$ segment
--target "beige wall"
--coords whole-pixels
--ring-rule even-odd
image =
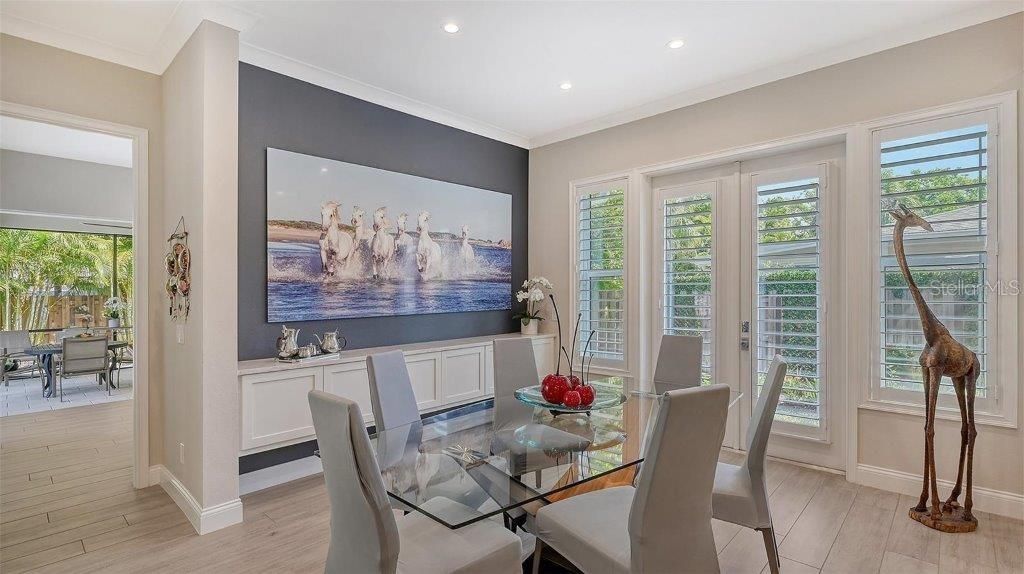
[[[165,196],[163,226],[170,230],[184,216],[193,263],[191,312],[185,324],[163,323],[163,337],[166,343],[162,364],[167,384],[164,395],[164,445],[166,466],[205,508],[238,499],[237,292],[237,100],[238,47],[237,32],[205,21],[185,44],[163,75]],[[179,461],[179,445],[184,445],[184,463]],[[184,341],[178,344],[177,329],[183,329]]]
[[[166,246],[162,210],[163,168],[162,94],[159,76],[47,46],[4,34],[0,36],[0,97],[3,101],[32,106],[147,129],[149,133],[149,221],[150,261],[161,262]],[[158,464],[163,461],[162,416],[162,376],[156,365],[161,365],[160,349],[163,343],[161,325],[165,316],[162,265],[153,265],[149,271],[150,291],[150,349],[146,350],[152,367],[150,377],[150,464]]]
[[[1015,15],[886,51],[602,131],[535,149],[530,151],[530,274],[547,276],[557,284],[556,296],[565,301],[570,295],[570,252],[565,229],[570,223],[569,181],[808,133],[1024,87],[1024,15]],[[859,463],[914,473],[922,472],[922,418],[861,410],[859,416]],[[978,441],[975,470],[975,485],[1017,493],[1024,491],[1024,431],[982,426]],[[955,458],[959,440],[959,423],[937,422],[937,440],[942,452],[937,454],[940,477],[948,479],[955,471]],[[1018,384],[1018,372],[1006,384]],[[543,323],[550,330],[554,322]],[[1024,417],[1024,403],[1018,409]]]

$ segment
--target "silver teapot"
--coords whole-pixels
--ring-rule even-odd
[[[325,332],[323,338],[316,334],[314,334],[323,353],[329,354],[338,352],[346,346],[347,342],[344,337],[338,335],[338,331],[336,330],[332,332]],[[339,343],[339,336],[341,341]]]
[[[301,329],[290,329],[283,324],[281,334],[277,341],[278,358],[291,358],[296,354],[299,348],[297,341],[298,334]]]

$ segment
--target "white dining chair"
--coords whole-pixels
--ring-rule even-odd
[[[655,392],[661,394],[668,390],[701,386],[703,338],[698,336],[662,335],[653,381]]]
[[[621,486],[580,494],[543,507],[537,512],[536,521],[539,542],[534,554],[533,573],[538,574],[542,547],[547,544],[585,573],[643,573],[686,572],[717,573],[719,569],[711,522],[711,496],[716,464],[724,437],[730,390],[725,384],[685,389],[671,390],[662,395],[649,449],[636,486]]]
[[[397,350],[367,356],[366,362],[367,366],[372,410],[377,431],[381,431],[409,424],[421,420],[411,380],[402,351]]]
[[[777,574],[780,567],[777,544],[770,512],[769,500],[765,477],[766,448],[787,370],[787,364],[780,355],[776,355],[770,366],[752,415],[747,434],[747,455],[743,465],[717,464],[713,497],[713,513],[715,518],[757,530],[762,533],[771,572]]]
[[[98,336],[82,337],[62,338],[62,347],[61,360],[58,367],[59,371],[58,384],[61,402],[63,402],[63,379],[73,376],[93,375],[106,377],[109,393],[110,363],[111,358],[108,349],[108,341],[106,336]]]
[[[418,512],[395,519],[358,405],[352,401],[320,391],[309,391],[308,399],[324,469],[324,478],[331,509],[331,537],[325,569],[326,574],[403,573],[429,574],[493,572],[501,574],[521,574],[521,540],[498,523],[484,520],[456,530],[450,530]],[[426,512],[443,514],[474,511],[451,500],[436,496],[422,505]]]
[[[29,330],[16,330],[14,331],[0,331],[0,369],[4,386],[8,388],[11,379],[22,379],[39,376],[41,385],[45,385],[43,369],[38,357],[25,352],[32,347]],[[11,370],[7,369],[7,360],[14,361]]]

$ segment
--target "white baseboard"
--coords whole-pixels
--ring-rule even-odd
[[[862,464],[857,467],[856,482],[863,485],[913,496],[921,495],[922,479],[920,475]],[[1024,495],[974,486],[973,491],[974,508],[981,511],[1017,519],[1024,519]],[[945,480],[938,480],[937,484],[947,495],[955,483]]]
[[[311,456],[243,474],[239,478],[239,495],[245,495],[323,472],[323,467],[320,458]]]
[[[203,508],[186,487],[164,465],[156,465],[150,469],[151,479],[156,478],[154,484],[158,482],[182,511],[198,534],[207,534],[234,524],[241,523],[243,518],[242,504],[239,498],[214,506]]]

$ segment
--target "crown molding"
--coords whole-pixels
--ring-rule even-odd
[[[177,5],[152,50],[145,53],[127,49],[87,36],[78,34],[5,13],[0,13],[0,32],[25,39],[158,75],[162,75],[181,48],[203,20],[208,20],[241,32],[250,28],[259,19],[255,15],[223,4],[205,1],[199,2],[182,0]]]
[[[779,65],[766,68],[725,81],[676,94],[669,97],[559,129],[529,139],[529,148],[533,149],[646,118],[822,68],[979,24],[1024,11],[1024,6],[1019,2],[997,1],[977,5],[966,11],[959,12],[940,19],[924,22],[912,27],[901,28],[898,39],[891,34],[882,34],[830,50],[817,53]]]
[[[523,148],[529,148],[529,138],[523,135],[384,89],[247,43],[241,42],[239,53],[240,61],[310,83],[337,92],[428,120]]]

